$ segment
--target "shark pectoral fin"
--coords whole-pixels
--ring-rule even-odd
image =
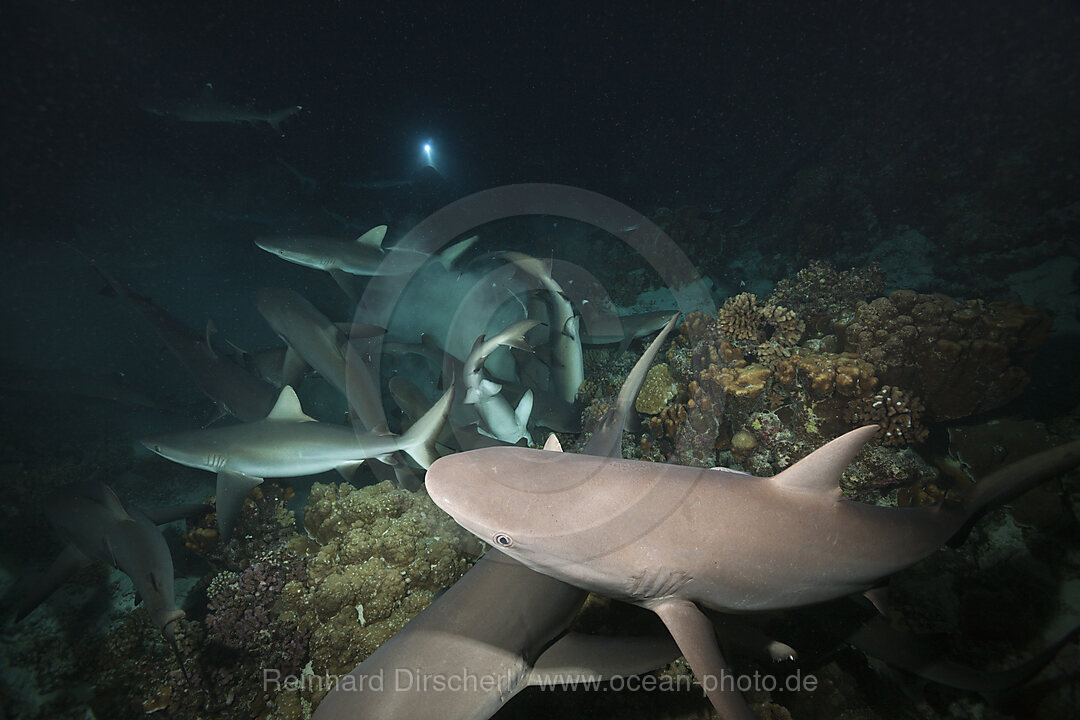
[[[216,360],[218,359],[217,354],[213,347],[212,340],[212,335],[217,333],[217,329],[212,319],[208,319],[207,322],[205,332],[205,343],[212,357]]]
[[[643,674],[664,666],[678,658],[680,651],[670,637],[643,636],[639,637],[614,637],[590,635],[578,633],[567,633],[539,656],[528,677],[528,684],[545,686],[574,679],[581,681],[609,679],[616,676],[623,677]]]
[[[284,386],[281,391],[277,401],[266,419],[276,421],[303,422],[315,422],[314,419],[304,414],[297,395],[291,386]]]
[[[218,531],[223,543],[227,543],[243,507],[244,502],[252,489],[263,482],[263,478],[232,471],[223,471],[218,473],[216,496],[216,511]]]
[[[284,386],[298,387],[307,373],[310,367],[306,361],[294,350],[290,347],[288,347],[283,358],[281,372],[281,381]]]
[[[889,599],[889,589],[888,585],[881,585],[881,586],[869,589],[862,594],[868,599],[882,617],[888,617]]]
[[[479,390],[481,398],[488,398],[493,397],[501,391],[502,385],[486,379],[482,379],[479,385]]]
[[[579,325],[579,316],[573,315],[566,319],[561,330],[561,334],[577,342],[578,341]]]
[[[228,416],[230,413],[227,407],[222,402],[218,402],[213,405],[213,415],[201,426],[202,430],[216,423],[220,420]]]
[[[15,607],[14,621],[18,622],[28,615],[71,577],[77,571],[93,561],[73,544],[68,544],[45,572],[39,577],[35,579],[28,589],[21,593]]]
[[[345,482],[351,483],[358,468],[362,465],[364,461],[357,461],[344,464],[337,466],[335,469]]]
[[[393,468],[396,481],[399,487],[409,491],[414,492],[423,487],[422,477],[418,472],[402,463],[397,463]]]
[[[514,412],[515,420],[518,426],[524,432],[532,412],[533,404],[533,394],[532,390],[527,390],[522,396]]]
[[[352,302],[359,302],[360,296],[356,286],[356,280],[354,276],[339,269],[327,269],[332,278]]]
[[[620,355],[628,350],[629,347],[635,338],[634,336],[627,334],[623,338],[620,342],[617,350],[617,354]]]
[[[851,431],[831,441],[769,480],[772,484],[783,489],[807,492],[833,493],[840,497],[839,482],[841,475],[861,449],[878,431],[878,425],[868,425]]]
[[[719,650],[713,627],[708,618],[691,601],[672,599],[659,602],[649,606],[664,622],[702,687],[705,693],[724,720],[755,720],[743,697],[733,686],[730,670]]]
[[[542,449],[549,451],[562,452],[563,450],[560,441],[554,433],[550,433]]]
[[[122,521],[131,521],[132,518],[115,493],[109,486],[101,485],[100,490],[102,503],[109,513],[115,520]]]

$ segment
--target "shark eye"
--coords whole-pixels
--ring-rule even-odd
[[[505,533],[499,532],[494,535],[493,538],[494,544],[500,547],[509,547],[513,546],[513,539]]]

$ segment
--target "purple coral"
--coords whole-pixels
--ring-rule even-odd
[[[260,555],[240,572],[222,572],[213,579],[208,592],[210,598],[205,622],[210,640],[221,647],[261,657],[266,662],[265,667],[275,667],[287,673],[298,671],[307,652],[311,634],[282,619],[275,609],[275,604],[287,584],[293,581],[303,582],[307,579],[306,561],[283,549],[276,549]]]

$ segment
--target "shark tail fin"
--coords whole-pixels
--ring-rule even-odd
[[[440,432],[448,416],[454,392],[453,385],[435,404],[401,436],[399,447],[422,467],[426,469],[439,457],[435,445]]]
[[[1074,440],[1007,465],[981,479],[960,501],[965,519],[949,542],[949,546],[956,546],[963,543],[975,522],[992,509],[1013,499],[1041,482],[1080,465],[1080,440]]]
[[[302,106],[293,106],[272,112],[266,117],[266,121],[278,135],[284,135],[280,126],[282,122],[296,114],[302,110]]]

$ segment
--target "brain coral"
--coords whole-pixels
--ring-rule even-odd
[[[310,655],[313,673],[343,674],[350,671],[432,601],[437,591],[456,582],[469,568],[481,549],[479,543],[455,524],[422,492],[412,493],[396,488],[388,481],[359,489],[346,484],[314,484],[304,514],[305,526],[318,547],[308,561],[309,583],[288,583],[281,594],[284,606],[297,614],[301,628],[311,631]]]

